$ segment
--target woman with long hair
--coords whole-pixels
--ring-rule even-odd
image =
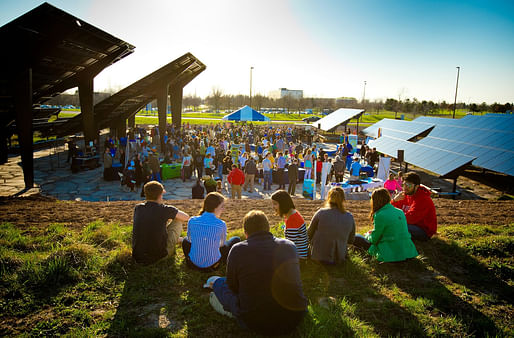
[[[311,258],[316,261],[326,264],[336,264],[345,261],[347,253],[347,243],[353,243],[355,232],[355,222],[352,214],[346,210],[344,205],[345,199],[344,190],[340,187],[333,187],[328,193],[324,206],[317,211],[313,217],[310,225],[308,229],[308,235],[310,243],[311,254]]]
[[[219,267],[221,262],[225,262],[231,247],[236,243],[240,242],[240,237],[232,237],[230,240],[226,241],[227,230],[225,222],[220,219],[225,207],[225,200],[224,196],[216,192],[210,192],[204,200],[200,215],[190,218],[187,228],[187,237],[183,239],[182,246],[187,263],[191,266],[203,271],[212,271]]]
[[[308,259],[308,239],[305,221],[301,215],[296,209],[292,199],[288,192],[283,190],[279,190],[273,193],[271,197],[274,209],[278,215],[284,218],[285,222],[285,238],[292,241],[296,246],[298,254],[301,259]]]
[[[309,149],[307,149],[304,154],[304,163],[305,175],[305,179],[309,179],[311,178],[312,166],[312,151]]]
[[[364,235],[357,234],[355,237],[354,245],[365,250],[380,261],[385,262],[393,262],[402,261],[411,258],[416,257],[418,253],[413,243],[407,226],[407,222],[403,211],[394,207],[391,203],[391,199],[389,191],[384,188],[380,188],[373,191],[370,202],[371,204],[370,218],[374,225],[373,229]]]

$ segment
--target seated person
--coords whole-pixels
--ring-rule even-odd
[[[288,240],[276,238],[271,234],[268,219],[262,211],[253,210],[246,214],[243,220],[243,225],[247,240],[233,246],[227,261],[227,278],[219,278],[212,283],[212,278],[208,279],[214,291],[210,296],[210,303],[217,312],[235,318],[241,326],[262,335],[275,335],[291,333],[302,320],[307,310],[307,301],[303,293],[300,275],[299,258],[294,243]]]
[[[214,192],[216,192],[217,185],[216,181],[211,177],[213,176],[207,176],[207,175],[203,177],[205,189],[207,193]]]
[[[150,181],[144,185],[144,192],[147,200],[143,203],[136,205],[134,212],[134,217],[132,241],[132,256],[137,263],[148,265],[156,262],[163,258],[172,255],[175,251],[175,245],[179,242],[182,229],[182,223],[187,221],[189,217],[187,214],[170,205],[165,205],[163,200],[164,188],[161,183],[154,181]]]
[[[271,195],[272,204],[275,211],[278,215],[284,218],[285,224],[285,238],[293,241],[297,248],[298,254],[301,259],[308,259],[308,244],[309,244],[306,226],[304,218],[301,215],[295,208],[295,206],[291,197],[285,190],[279,190]]]
[[[187,233],[187,237],[182,240],[182,247],[188,264],[202,271],[211,271],[219,267],[220,263],[226,261],[229,252],[233,244],[240,242],[240,237],[233,237],[228,241],[226,241],[227,230],[226,223],[219,218],[223,212],[225,207],[223,195],[216,192],[211,192],[206,196],[199,216],[192,217],[188,222]]]
[[[416,257],[418,253],[411,239],[411,235],[408,231],[406,218],[402,211],[396,208],[390,203],[391,199],[389,192],[384,188],[380,188],[373,191],[371,199],[371,210],[370,217],[373,222],[374,228],[363,236],[358,233],[355,237],[354,245],[368,251],[369,254],[376,257],[378,261],[387,262],[397,262]]]
[[[334,187],[328,192],[328,196],[324,207],[318,210],[313,217],[308,230],[308,234],[311,250],[311,258],[316,261],[327,264],[334,264],[344,262],[347,254],[347,243],[353,243],[355,232],[355,222],[352,214],[346,211],[344,205],[345,198],[344,191],[341,187]]]
[[[391,196],[394,196],[396,193],[401,191],[402,189],[395,177],[394,173],[390,173],[389,176],[388,181],[387,179],[384,183],[384,188],[388,190],[390,192]]]
[[[433,236],[437,231],[437,219],[435,207],[430,195],[430,190],[421,184],[419,175],[413,172],[408,172],[403,178],[403,191],[396,195],[392,201],[393,206],[403,210],[405,214],[409,230],[414,240],[427,240]]]
[[[131,162],[128,167],[124,169],[123,174],[123,180],[121,181],[121,185],[125,185],[130,188],[132,192],[134,191],[135,183],[136,183],[135,178],[135,172],[134,161],[131,161]]]
[[[205,190],[201,183],[201,179],[197,179],[196,183],[192,188],[192,199],[203,199],[204,197]]]

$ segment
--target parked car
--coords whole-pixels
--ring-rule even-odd
[[[309,117],[302,119],[302,121],[307,122],[315,122],[321,119],[319,118],[321,117],[316,116],[313,116]]]

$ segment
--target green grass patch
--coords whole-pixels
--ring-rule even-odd
[[[96,221],[81,229],[73,229],[64,224],[52,224],[44,228],[24,228],[16,224],[0,223],[0,331],[1,335],[142,336],[217,336],[222,332],[226,337],[253,336],[240,330],[235,322],[214,312],[208,302],[209,292],[200,287],[209,275],[186,267],[182,250],[178,249],[176,255],[150,266],[138,266],[131,258],[131,225]],[[323,266],[310,261],[301,263],[302,281],[309,306],[307,316],[291,337],[368,336],[508,336],[514,335],[513,314],[513,256],[512,239],[514,224],[495,226],[477,224],[461,225],[441,226],[439,236],[426,243],[416,243],[420,257],[403,263],[381,264],[364,252],[352,249],[345,264],[337,266]],[[275,236],[284,236],[280,223],[271,227]],[[228,236],[243,236],[242,230],[230,232]],[[217,274],[224,275],[224,266]]]

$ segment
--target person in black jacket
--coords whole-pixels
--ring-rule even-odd
[[[192,199],[203,199],[204,197],[205,190],[201,183],[201,179],[197,179],[196,183],[192,188]]]
[[[253,158],[253,157],[249,156],[251,157],[247,160],[244,170],[245,176],[245,182],[242,190],[246,190],[247,186],[249,185],[248,193],[249,192],[253,192],[254,190],[254,182],[255,176],[258,172],[257,167]]]
[[[288,166],[288,176],[289,180],[288,193],[292,196],[296,195],[295,194],[296,185],[298,181],[298,161],[295,157],[292,164]]]
[[[307,301],[303,293],[300,275],[299,260],[298,254],[294,243],[286,239],[276,238],[271,234],[268,219],[262,211],[252,210],[243,219],[244,230],[247,240],[234,245],[229,253],[227,261],[227,278],[210,277],[205,286],[214,288],[210,296],[210,303],[217,312],[235,318],[241,326],[263,335],[278,335],[290,333],[302,321],[307,309]]]

